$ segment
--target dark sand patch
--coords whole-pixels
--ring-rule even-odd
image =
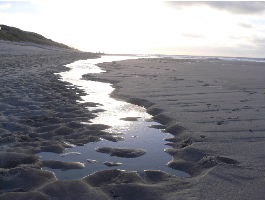
[[[127,171],[115,169],[111,169],[113,170],[106,170],[98,172],[84,178],[83,180],[89,184],[95,187],[101,187],[108,184],[112,184],[129,183],[142,183],[144,182],[140,175],[136,172],[132,171]]]
[[[158,170],[146,170],[144,171],[146,176],[146,177],[148,181],[155,182],[165,181],[169,179],[170,178],[174,178],[174,176],[165,172]]]
[[[38,157],[37,156],[20,153],[10,152],[0,152],[0,168],[13,168],[19,166],[17,165],[26,164],[31,164],[35,163],[38,159]]]
[[[165,129],[167,127],[163,125],[152,125],[148,127],[151,127],[149,128],[161,129]]]
[[[57,181],[48,185],[43,187],[40,191],[49,196],[53,199],[65,199],[74,200],[78,199],[83,200],[87,199],[100,200],[105,200],[109,199],[106,194],[102,191],[92,187],[80,180],[70,180],[66,181]]]
[[[194,176],[199,174],[205,170],[213,167],[219,165],[227,164],[232,165],[237,165],[240,163],[239,162],[231,158],[226,157],[222,156],[217,156],[207,155],[203,152],[199,150],[195,149],[191,147],[184,147],[186,148],[178,149],[167,149],[166,151],[173,156],[173,160],[169,162],[168,163],[167,165],[172,168],[179,170],[184,171]]]
[[[81,169],[85,167],[84,163],[78,162],[68,162],[53,160],[44,160],[40,162],[40,165],[43,167],[47,167],[53,169],[69,170],[72,169]]]
[[[173,125],[167,126],[167,128],[165,130],[170,133],[174,135],[178,135],[184,131],[185,129],[185,128],[179,125],[175,124]]]
[[[124,140],[124,137],[117,136],[113,135],[106,135],[101,137],[104,138],[104,139],[109,141],[116,142]]]
[[[170,199],[166,196],[170,193],[176,192],[181,185],[183,186],[187,184],[185,181],[178,179],[163,172],[149,170],[142,174],[141,175],[134,171],[126,171],[114,169],[112,170],[107,170],[95,173],[89,176],[84,178],[83,181],[94,187],[104,188],[104,191],[113,199],[127,199],[132,200],[137,199],[150,200],[155,199],[162,200]]]
[[[95,150],[102,153],[106,153],[110,155],[110,156],[114,156],[128,158],[133,158],[141,156],[145,154],[145,151],[142,149],[130,149],[118,148],[104,147],[100,147]]]
[[[124,118],[121,118],[121,120],[128,121],[136,121],[141,117],[128,117]]]
[[[118,166],[122,165],[122,163],[118,162],[111,162],[107,161],[103,163],[105,165],[109,167]]]
[[[36,168],[26,166],[24,167],[20,167],[9,169],[0,169],[0,177],[1,183],[0,193],[7,192],[23,192],[35,190],[43,185],[53,181],[56,179],[53,173]]]
[[[11,193],[7,193],[3,195],[0,195],[0,199],[3,200],[12,200],[10,199],[19,200],[50,200],[50,197],[40,192],[9,192]]]
[[[93,163],[92,164],[97,162],[97,160],[89,159],[87,159],[88,164],[89,163]]]

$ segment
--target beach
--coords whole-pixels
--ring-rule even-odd
[[[66,162],[54,160],[43,160],[37,154],[42,152],[63,154],[66,149],[75,146],[82,146],[87,143],[100,141],[102,137],[115,141],[115,137],[104,131],[110,126],[102,124],[82,124],[83,120],[87,122],[96,117],[96,112],[89,112],[87,107],[96,108],[99,104],[91,102],[83,104],[79,102],[84,91],[66,82],[61,81],[58,73],[68,70],[65,65],[81,59],[97,58],[98,54],[86,53],[74,50],[64,49],[26,43],[1,41],[1,112],[1,138],[0,167],[0,200],[18,199],[22,200],[31,199],[96,199],[100,200],[109,199],[155,199],[164,199],[164,194],[175,192],[180,187],[188,183],[185,179],[179,178],[160,171],[152,170],[147,170],[142,174],[132,171],[127,171],[115,169],[100,171],[80,179],[64,180],[58,179],[50,169],[67,170],[76,170],[84,168],[84,164],[76,162]],[[112,149],[121,156],[134,156],[141,155],[145,152],[131,149]],[[172,185],[179,186],[172,191]]]
[[[128,200],[141,199],[145,200],[212,199],[260,199],[264,198],[265,172],[264,148],[265,140],[264,133],[265,129],[264,122],[265,106],[264,75],[265,69],[264,62],[220,60],[221,59],[183,59],[161,58],[144,58],[103,63],[98,65],[105,73],[83,75],[83,79],[111,83],[115,89],[111,94],[113,98],[144,107],[154,120],[162,124],[171,137],[166,139],[167,147],[166,152],[173,157],[167,164],[170,168],[183,171],[191,175],[189,178],[178,177],[162,171],[146,169],[143,173],[133,171],[114,169],[100,171],[80,179],[70,180],[59,180],[54,173],[43,168],[54,168],[62,170],[83,168],[83,163],[55,161],[42,161],[36,154],[44,152],[62,153],[73,145],[80,146],[99,141],[104,137],[111,141],[117,139],[104,130],[110,127],[105,124],[82,124],[83,121],[92,121],[98,114],[85,108],[94,108],[98,106],[97,102],[78,103],[85,94],[83,90],[60,79],[58,73],[69,70],[65,65],[75,61],[96,58],[100,55],[75,50],[12,42],[0,41],[1,48],[0,55],[1,77],[0,100],[0,149],[0,199],[26,199],[50,200],[55,199],[87,199],[100,200],[111,199]],[[144,151],[124,150],[112,148],[101,148],[97,150],[109,154],[133,157],[144,155]],[[135,120],[135,118],[127,118],[126,120]]]
[[[106,73],[97,74],[97,76],[85,76],[85,78],[113,83],[116,89],[112,94],[113,97],[146,107],[148,112],[153,115],[153,119],[167,126],[166,130],[172,134],[172,138],[166,140],[172,148],[167,151],[174,157],[168,165],[173,168],[183,170],[189,173],[194,177],[190,180],[193,184],[189,189],[189,193],[194,195],[194,199],[262,199],[264,195],[263,187],[265,183],[264,174],[265,165],[264,156],[264,121],[264,107],[264,75],[265,67],[264,62],[235,61],[216,59],[186,59],[155,58],[151,59],[143,59],[106,63],[99,65]]]

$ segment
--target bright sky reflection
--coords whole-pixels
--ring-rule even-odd
[[[107,111],[98,113],[96,118],[92,120],[93,123],[104,124],[112,126],[108,131],[115,133],[121,133],[124,131],[129,129],[132,122],[121,120],[121,118],[130,117],[139,117],[143,120],[149,119],[151,116],[144,111],[146,110],[142,107],[113,99],[109,96],[114,89],[109,83],[105,83],[93,81],[83,80],[81,79],[83,74],[92,73],[97,73],[104,72],[95,64],[98,63],[114,61],[129,59],[136,59],[139,57],[117,56],[103,56],[102,58],[96,59],[83,60],[75,62],[66,66],[72,69],[66,72],[61,73],[63,81],[69,82],[85,90],[88,95],[81,97],[86,102],[96,102],[103,105],[95,108],[98,109],[103,109]]]

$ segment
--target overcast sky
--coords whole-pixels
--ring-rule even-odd
[[[184,2],[148,0],[79,0],[38,0],[0,1],[0,24],[4,24],[39,33],[56,41],[62,42],[82,50],[93,51],[99,51],[109,53],[139,53],[203,55],[216,56],[214,55],[229,56],[258,57],[264,57],[265,47],[265,2]]]

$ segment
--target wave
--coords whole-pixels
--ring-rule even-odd
[[[257,58],[239,57],[232,57],[214,56],[197,56],[179,55],[165,55],[158,54],[154,55],[150,55],[150,56],[160,58],[165,58],[180,59],[197,60],[210,60],[212,61],[217,60],[234,61],[239,61],[256,62],[265,62],[265,58]]]

